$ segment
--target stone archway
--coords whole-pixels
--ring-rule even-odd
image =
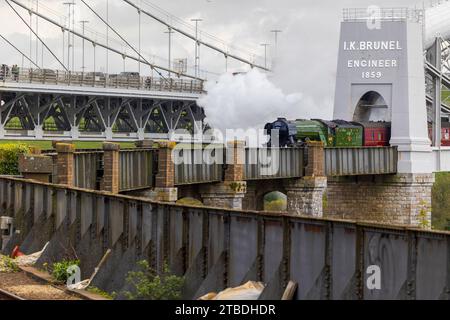
[[[390,108],[381,94],[375,91],[368,91],[361,97],[356,106],[355,111],[353,117],[353,121],[363,122],[374,121],[382,121],[391,122],[391,117]]]

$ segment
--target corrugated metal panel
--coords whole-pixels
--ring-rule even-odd
[[[246,149],[246,158],[244,174],[246,180],[276,179],[279,178],[298,178],[304,176],[304,148],[292,148],[270,149],[262,148],[260,149]]]
[[[175,164],[175,185],[199,184],[203,183],[220,182],[222,179],[222,164],[208,164],[203,162],[203,151],[200,149],[184,149],[180,155],[183,159],[183,164]]]
[[[341,176],[362,175],[385,174],[393,174],[397,173],[397,149],[393,147],[365,147],[360,148],[325,148],[325,168],[327,176]]]
[[[101,166],[101,162],[103,158],[103,152],[99,151],[94,151],[92,152],[76,152],[74,155],[74,185],[77,187],[87,189],[97,189],[97,171]]]
[[[128,150],[120,151],[119,167],[120,181],[119,187],[120,191],[124,191],[131,190],[149,188],[153,187],[153,169],[154,167],[153,162],[155,150],[143,150],[138,149],[134,150]]]

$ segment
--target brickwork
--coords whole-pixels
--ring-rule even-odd
[[[120,165],[119,163],[120,159],[119,155],[120,149],[120,145],[113,143],[104,143],[103,146],[104,153],[103,157],[104,161],[104,172],[102,184],[102,190],[116,194],[119,193],[120,180],[120,175],[119,171]]]
[[[74,156],[75,146],[71,144],[61,143],[56,143],[57,161],[57,183],[62,185],[73,186],[74,180]]]
[[[43,182],[50,182],[50,176],[53,171],[53,161],[51,157],[39,155],[40,154],[32,154],[28,155],[19,155],[19,170],[22,175],[25,179],[29,179],[38,181]]]
[[[400,224],[427,227],[431,226],[431,194],[434,181],[433,175],[427,174],[401,174],[403,175],[390,176],[362,177],[354,178],[350,177],[346,178],[333,179],[328,182],[327,197],[327,205],[325,209],[326,216],[385,223]]]
[[[156,188],[174,188],[175,182],[175,168],[172,156],[172,152],[176,145],[174,142],[159,142],[158,161],[158,173],[156,177]]]
[[[244,180],[244,174],[245,152],[245,142],[239,141],[228,142],[227,151],[227,163],[224,180],[227,181],[240,181]]]
[[[305,175],[313,177],[321,177],[325,176],[325,169],[324,150],[324,146],[323,142],[310,141],[307,145],[308,149],[308,164],[305,170]]]

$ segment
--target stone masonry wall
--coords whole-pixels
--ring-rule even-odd
[[[434,176],[426,174],[416,174],[414,175],[380,176],[374,177],[351,177],[328,180],[326,208],[324,210],[326,216],[350,219],[371,221],[379,223],[384,223],[403,224],[424,227],[431,227],[431,197],[432,187],[434,183]]]

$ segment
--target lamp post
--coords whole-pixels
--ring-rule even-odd
[[[89,23],[89,21],[87,20],[83,20],[79,22],[82,24],[82,32],[83,36],[82,43],[82,71],[84,74],[85,70],[85,37],[84,39],[85,33],[85,24]]]
[[[264,43],[260,45],[264,47],[264,64],[266,70],[267,68],[267,47],[271,45],[270,44]]]
[[[278,43],[278,34],[282,32],[282,30],[274,29],[276,30],[272,30],[269,32],[274,33],[274,41],[275,39],[274,46],[275,44],[274,53],[274,60],[276,59],[278,55],[277,51]]]
[[[71,27],[71,16],[72,16],[71,12],[72,6],[76,3],[72,2],[64,2],[63,4],[68,6],[69,15],[68,16],[68,60],[67,62],[68,66],[68,70],[71,71],[70,60],[70,55],[71,57],[70,51],[71,45],[72,47],[71,40],[71,31],[70,33]],[[73,69],[73,64],[72,67]]]
[[[168,34],[168,65],[169,73],[168,71],[169,79],[171,76],[171,52],[172,34],[176,33],[169,27],[168,26],[168,31],[164,32],[164,33]]]
[[[200,61],[200,50],[198,40],[198,23],[202,21],[203,21],[203,19],[197,18],[195,19],[191,19],[192,22],[195,22],[195,37],[196,41],[195,46],[195,77],[198,77],[199,75]]]

